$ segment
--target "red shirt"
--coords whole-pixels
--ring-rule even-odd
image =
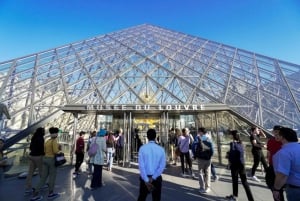
[[[275,138],[272,138],[268,140],[267,145],[267,149],[269,152],[269,156],[268,160],[270,165],[274,164],[272,162],[272,160],[273,154],[274,156],[276,152],[281,149],[282,143],[279,141],[275,140]]]
[[[76,148],[75,152],[79,153],[83,153],[84,151],[84,141],[83,137],[79,137],[76,142]]]

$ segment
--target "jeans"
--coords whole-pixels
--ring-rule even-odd
[[[212,174],[213,178],[216,178],[216,171],[214,166],[212,162],[211,164],[211,176]]]
[[[112,168],[113,160],[113,158],[114,148],[110,147],[108,148],[107,149],[107,166],[110,170]]]
[[[300,199],[300,188],[289,187],[288,184],[286,188],[286,192],[287,200],[290,201],[299,201]]]

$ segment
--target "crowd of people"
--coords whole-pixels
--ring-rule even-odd
[[[262,138],[267,138],[263,130],[257,127],[252,127],[250,132],[249,141],[251,145],[251,151],[253,158],[253,165],[248,174],[248,178],[257,182],[262,182],[255,174],[260,162],[266,175],[265,180],[273,195],[275,201],[284,201],[286,196],[288,201],[300,200],[300,146],[298,142],[297,134],[293,129],[275,125],[271,134],[264,144]],[[198,167],[199,193],[210,193],[210,174],[212,174],[212,181],[216,181],[218,177],[215,172],[215,169],[212,163],[211,158],[214,152],[214,147],[212,139],[207,133],[205,128],[200,127],[196,136],[192,136],[187,127],[181,130],[177,128],[170,130],[170,153],[173,165],[177,165],[177,158],[180,156],[182,176],[196,178],[191,167],[191,158],[197,159]],[[254,199],[250,186],[247,180],[247,176],[245,164],[245,147],[237,130],[230,130],[229,133],[232,137],[232,141],[230,144],[230,149],[228,153],[229,167],[231,172],[233,193],[225,198],[232,201],[238,200],[238,176],[239,176],[249,201],[253,201]],[[210,158],[208,154],[197,154],[197,148],[195,148],[199,143],[199,141],[204,142],[211,149]],[[264,155],[264,149],[266,148],[268,163]]]
[[[251,128],[249,139],[251,146],[251,151],[253,158],[253,165],[249,172],[249,175],[246,174],[245,159],[245,146],[238,131],[233,129],[228,132],[232,138],[229,147],[228,158],[232,181],[232,194],[225,198],[232,201],[238,200],[238,184],[239,176],[249,201],[253,201],[254,199],[251,189],[251,185],[248,183],[247,178],[257,182],[262,182],[255,175],[257,168],[261,162],[265,173],[265,181],[271,192],[275,201],[282,201],[286,199],[289,201],[300,200],[300,145],[298,141],[297,133],[292,129],[277,125],[273,127],[272,134],[265,142],[260,138],[268,138],[260,128],[256,127]],[[199,193],[206,194],[210,192],[211,181],[217,181],[218,177],[212,162],[212,157],[214,154],[214,144],[211,136],[204,127],[200,127],[193,136],[188,128],[181,129],[177,128],[170,130],[169,135],[170,163],[176,166],[178,161],[180,161],[181,177],[190,177],[199,181]],[[84,136],[86,133],[81,130],[75,144],[75,150],[76,160],[73,174],[75,179],[80,173],[81,166],[85,157],[85,153],[88,153],[89,157],[87,169],[91,176],[90,190],[95,190],[103,186],[102,177],[102,171],[104,166],[109,172],[112,171],[114,161],[119,162],[123,160],[124,135],[122,128],[114,132],[101,129],[97,132],[95,131],[91,132],[86,147]],[[48,129],[50,137],[45,139],[45,128],[38,128],[32,137],[29,148],[30,150],[28,157],[29,165],[25,186],[25,195],[32,194],[31,201],[42,200],[43,196],[40,193],[41,189],[48,188],[48,199],[54,199],[60,195],[54,192],[57,168],[54,162],[54,156],[61,151],[61,147],[58,142],[57,137],[60,129],[52,127]],[[165,150],[158,142],[155,129],[148,129],[147,134],[148,141],[145,145],[139,144],[138,153],[138,161],[140,173],[140,189],[137,197],[138,201],[146,200],[149,193],[152,194],[153,200],[157,201],[161,200],[162,187],[163,183],[162,174],[166,166],[167,160]],[[32,178],[36,169],[38,170],[39,180],[34,186],[32,183]],[[0,157],[3,158],[2,148],[5,141],[0,138]],[[197,164],[198,168],[194,171],[192,164],[194,159]],[[93,146],[97,147],[93,154],[91,150]],[[264,148],[267,152],[267,157],[264,156]],[[1,161],[0,166],[5,162]]]

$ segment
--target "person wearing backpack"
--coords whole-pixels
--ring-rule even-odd
[[[210,172],[211,158],[213,154],[213,146],[212,142],[208,136],[207,135],[206,129],[204,127],[200,127],[199,129],[198,127],[198,133],[192,146],[192,150],[194,157],[194,158],[198,160],[198,164],[199,182],[200,187],[199,191],[201,194],[210,192]]]
[[[230,164],[232,183],[233,194],[228,196],[226,196],[226,199],[230,201],[236,201],[238,197],[238,175],[240,175],[240,177],[241,181],[246,193],[247,197],[249,201],[254,201],[254,199],[251,190],[247,181],[246,173],[245,168],[244,149],[240,136],[237,131],[238,130],[233,130],[229,133],[233,136],[233,140],[230,144],[230,150],[228,156],[228,157]]]

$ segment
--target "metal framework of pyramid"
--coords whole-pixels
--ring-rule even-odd
[[[66,45],[20,58],[0,63],[0,93],[1,102],[7,106],[11,119],[3,122],[2,129],[9,133],[16,133],[35,124],[52,120],[54,124],[67,127],[72,116],[59,110],[65,104],[109,104],[158,103],[179,104],[220,103],[227,104],[230,108],[241,116],[262,127],[268,129],[277,124],[288,126],[296,129],[300,128],[300,84],[299,80],[300,72],[300,66],[205,39],[147,24],[137,26]],[[91,121],[80,122],[81,127],[91,127]],[[149,97],[146,101],[145,97]]]

